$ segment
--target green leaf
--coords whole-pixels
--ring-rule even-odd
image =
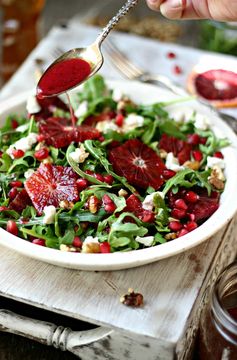
[[[165,186],[162,192],[163,192],[164,196],[165,196],[172,187],[179,186],[190,187],[194,185],[185,179],[186,177],[187,176],[194,173],[194,171],[190,169],[185,169],[176,173],[176,175],[174,176],[166,182]]]
[[[131,240],[130,238],[126,237],[120,237],[118,238],[112,238],[110,242],[110,245],[115,248],[122,247],[124,247],[130,244]]]
[[[168,209],[163,198],[159,195],[161,194],[156,193],[153,199],[154,207],[155,205],[156,220],[157,224],[164,226],[167,225],[168,221],[169,214]]]
[[[159,128],[161,133],[164,133],[170,136],[173,136],[179,139],[185,140],[186,138],[182,131],[180,131],[179,127],[174,121],[169,119],[165,119],[159,124]]]
[[[68,230],[68,228],[64,236],[63,237],[59,237],[59,244],[71,245],[75,236],[75,234],[74,230]]]
[[[158,243],[162,244],[167,242],[165,238],[159,233],[156,233],[155,236],[155,242]]]

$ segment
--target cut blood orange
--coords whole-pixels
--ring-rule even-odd
[[[231,107],[237,107],[237,73],[232,71],[221,69],[214,70],[209,70],[205,72],[199,73],[194,71],[189,75],[187,86],[190,93],[197,95],[202,98],[210,102],[214,106],[218,108]]]
[[[92,127],[84,125],[78,126],[73,127],[69,119],[56,117],[52,117],[47,120],[41,120],[39,123],[39,130],[40,134],[44,135],[44,138],[47,145],[51,145],[57,148],[61,148],[65,147],[69,145],[73,142],[83,142],[88,139],[98,139],[100,136],[100,132],[96,129]]]
[[[65,200],[74,202],[78,200],[79,196],[76,182],[77,176],[74,172],[70,167],[56,166],[49,164],[42,164],[42,162],[37,171],[33,173],[29,179],[25,183],[25,188],[34,206],[40,215],[42,214],[44,207],[51,205],[58,207],[60,202],[61,201]]]
[[[161,159],[156,153],[156,152],[136,138],[125,142],[124,144],[113,149],[109,153],[109,159],[114,169],[117,174],[123,176],[127,179],[129,183],[135,186],[146,189],[149,186],[153,187],[156,191],[164,183],[163,172],[165,168],[164,164]]]

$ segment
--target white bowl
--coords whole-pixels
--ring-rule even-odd
[[[222,150],[225,157],[226,165],[225,173],[227,179],[225,189],[221,197],[221,203],[219,209],[202,225],[190,233],[182,237],[166,243],[145,249],[127,252],[118,252],[110,254],[85,254],[65,252],[36,245],[15,236],[0,228],[0,244],[29,257],[33,258],[63,267],[85,270],[115,270],[135,267],[166,258],[185,251],[195,246],[208,239],[230,221],[237,209],[237,193],[236,189],[237,179],[237,137],[229,127],[219,118],[215,112],[204,106],[194,101],[190,101],[184,104],[172,106],[173,109],[185,106],[191,107],[209,117],[212,123],[212,129],[218,137],[225,137],[229,139],[232,145]],[[136,102],[150,104],[156,102],[169,100],[178,97],[169,92],[156,86],[129,81],[108,81],[108,85],[112,88],[117,88],[121,89],[123,93],[128,94]],[[23,93],[0,103],[0,127],[3,123],[6,115],[14,113],[24,114],[25,110],[26,100],[29,93]]]

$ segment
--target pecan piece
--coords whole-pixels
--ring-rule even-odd
[[[143,295],[139,293],[135,293],[133,289],[129,288],[128,291],[128,293],[124,295],[120,298],[120,302],[124,304],[125,305],[133,307],[139,307],[143,305]]]

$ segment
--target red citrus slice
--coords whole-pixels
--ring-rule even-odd
[[[164,149],[167,153],[171,152],[175,155],[174,156],[178,158],[179,162],[181,165],[185,162],[189,160],[191,155],[192,146],[185,141],[177,139],[177,138],[169,136],[165,134],[163,134],[159,142],[159,149]]]
[[[236,72],[220,69],[210,70],[205,72],[199,73],[194,71],[189,75],[187,86],[189,91],[193,94],[197,95],[202,98],[209,101],[212,105],[218,108],[231,107],[237,107],[237,74]]]
[[[21,213],[28,205],[32,205],[31,200],[28,195],[25,189],[22,189],[10,203],[9,206],[9,208],[18,212],[19,213]]]
[[[42,164],[42,162],[37,171],[33,173],[29,179],[25,183],[25,188],[34,206],[40,215],[42,213],[45,206],[52,205],[58,208],[60,201],[66,200],[74,202],[78,200],[78,191],[76,182],[77,176],[70,167],[56,166],[49,164]]]
[[[40,121],[39,126],[39,130],[40,134],[44,135],[45,141],[47,145],[51,145],[57,148],[67,147],[71,142],[82,142],[88,139],[97,139],[101,136],[98,130],[92,127],[88,126],[79,126],[73,127],[70,120],[65,118],[52,117],[47,120],[48,121],[44,120]]]
[[[156,153],[156,152],[136,138],[125,142],[124,144],[113,149],[109,153],[109,159],[116,173],[123,176],[127,179],[129,183],[135,186],[146,189],[148,186],[152,186],[156,191],[164,182],[162,174],[165,168],[164,164],[161,159]]]

